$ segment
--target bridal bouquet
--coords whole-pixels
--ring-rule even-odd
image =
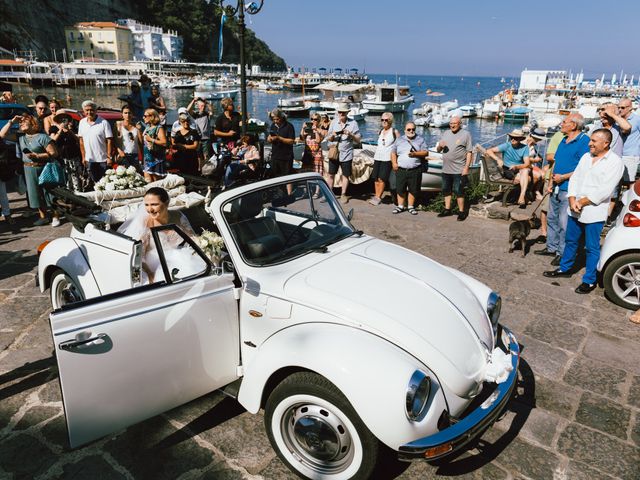
[[[123,166],[118,166],[114,169],[110,169],[106,170],[105,174],[99,181],[95,183],[95,190],[100,191],[126,190],[146,185],[144,178],[136,171],[135,167],[131,166],[127,168]]]
[[[211,258],[214,264],[218,265],[220,260],[224,243],[223,238],[216,233],[204,230],[201,235],[196,238],[197,245],[202,249],[205,254]]]

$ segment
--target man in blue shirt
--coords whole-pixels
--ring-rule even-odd
[[[549,208],[547,219],[547,240],[545,249],[535,251],[534,254],[554,256],[552,265],[558,266],[565,247],[565,239],[568,217],[569,200],[567,191],[569,180],[583,155],[589,152],[589,137],[582,132],[584,125],[584,119],[582,115],[575,113],[566,117],[561,124],[561,132],[566,136],[561,140],[554,157],[552,181],[549,189],[550,195]]]
[[[520,208],[526,208],[526,193],[529,181],[529,168],[530,164],[529,153],[529,147],[523,142],[526,137],[522,130],[516,129],[508,134],[509,141],[489,149],[485,152],[488,156],[497,162],[502,169],[502,174],[504,178],[511,180],[516,184],[520,183],[520,195],[518,201]],[[498,157],[496,153],[502,153],[502,158]]]

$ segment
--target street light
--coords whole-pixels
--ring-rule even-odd
[[[224,6],[224,0],[221,0],[220,5],[225,11],[227,16],[234,17],[238,14],[238,22],[240,33],[240,72],[241,94],[242,131],[242,135],[246,134],[248,118],[247,117],[247,95],[246,82],[245,59],[245,12],[250,15],[254,15],[260,12],[265,0],[253,1],[245,5],[245,0],[236,0],[236,4],[235,8],[231,6]]]

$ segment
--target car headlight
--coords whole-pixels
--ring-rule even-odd
[[[411,377],[408,386],[406,394],[406,412],[407,416],[410,421],[418,421],[422,419],[424,415],[426,406],[428,401],[431,388],[431,380],[429,376],[420,370],[416,370]]]
[[[499,294],[495,292],[491,292],[488,299],[487,306],[487,313],[490,319],[492,326],[494,337],[495,338],[497,334],[498,324],[501,311],[501,298]]]

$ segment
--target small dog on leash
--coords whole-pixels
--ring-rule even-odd
[[[541,225],[541,221],[534,213],[530,219],[514,221],[509,225],[509,253],[512,253],[518,243],[522,251],[522,257],[525,257],[527,251],[526,248],[526,240],[532,229],[539,229]]]

